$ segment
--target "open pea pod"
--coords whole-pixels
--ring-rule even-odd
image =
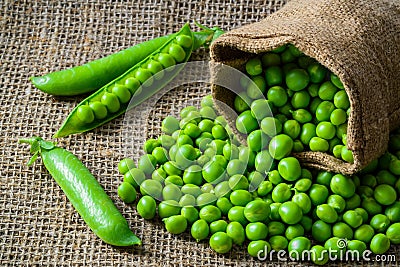
[[[73,134],[86,132],[108,122],[124,113],[129,108],[136,106],[161,89],[172,79],[177,75],[182,68],[184,63],[188,60],[193,50],[195,39],[188,23],[181,30],[171,36],[167,42],[143,60],[135,65],[119,77],[101,88],[78,104],[72,111],[63,123],[61,127],[56,133],[54,137],[58,138]],[[130,100],[135,97],[134,101]],[[139,87],[142,90],[138,91]]]

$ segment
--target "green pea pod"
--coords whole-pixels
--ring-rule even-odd
[[[172,35],[168,41],[157,50],[116,79],[107,84],[85,99],[74,108],[55,135],[56,138],[78,133],[82,133],[95,128],[123,114],[128,108],[132,108],[163,88],[168,82],[176,76],[183,67],[181,63],[187,62],[193,50],[194,44],[194,37],[187,23],[180,31]],[[128,105],[132,98],[135,97],[134,104]],[[139,88],[143,89],[137,92]]]
[[[59,96],[72,96],[87,93],[96,90],[100,88],[121,75],[133,66],[147,57],[170,39],[172,35],[167,35],[147,41],[141,43],[105,57],[87,63],[82,65],[46,74],[42,76],[32,77],[30,79],[34,86],[46,93]],[[199,32],[193,32],[195,40],[193,50],[197,49],[204,45],[205,46],[221,34],[223,31],[216,27],[212,28],[208,28],[204,26],[199,25],[203,30]]]
[[[19,140],[20,143],[27,143],[31,145],[31,152],[33,156],[27,165],[30,165],[40,155],[46,168],[54,179],[64,192],[71,203],[92,231],[106,243],[117,246],[122,246],[141,245],[141,241],[129,228],[126,220],[113,203],[96,179],[78,158],[70,152],[54,145],[56,144],[46,141],[39,137],[31,137],[33,138]]]

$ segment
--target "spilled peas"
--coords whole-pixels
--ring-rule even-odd
[[[240,144],[225,121],[214,108],[211,96],[204,97],[199,108],[192,106],[181,109],[180,118],[168,116],[162,121],[162,134],[157,138],[147,140],[143,148],[144,154],[139,160],[137,165],[130,159],[123,159],[118,166],[120,173],[130,178],[123,181],[132,183],[131,195],[136,197],[136,189],[140,194],[135,202],[139,216],[149,220],[156,218],[162,219],[167,230],[174,235],[188,231],[197,242],[209,242],[210,247],[218,253],[229,253],[233,247],[241,247],[254,257],[261,256],[273,249],[278,250],[283,249],[292,255],[308,250],[315,251],[315,256],[310,259],[316,264],[325,264],[328,260],[326,251],[330,249],[339,250],[338,241],[347,239],[347,249],[362,252],[368,249],[376,253],[385,253],[391,245],[400,243],[399,231],[400,213],[398,167],[400,146],[392,146],[387,153],[353,177],[322,171],[307,169],[292,155],[300,141],[304,150],[309,149],[316,151],[334,151],[345,148],[346,121],[343,123],[343,113],[334,111],[347,109],[349,105],[339,81],[327,69],[312,61],[308,66],[279,71],[271,69],[268,75],[282,75],[282,82],[278,85],[278,77],[271,85],[267,100],[254,99],[251,105],[239,105],[242,109],[236,122],[237,130],[252,137],[248,139],[248,147]],[[263,77],[264,67],[279,67],[288,60],[295,61],[296,55],[289,55],[293,49],[286,47],[282,56],[278,53],[268,53],[246,67],[249,73]],[[265,111],[266,101],[278,114],[274,117]],[[400,131],[392,133],[390,141],[395,144],[400,138]],[[131,200],[126,189],[120,199]],[[290,85],[289,89],[284,85],[287,73],[291,74],[288,79]],[[308,74],[307,82],[296,82],[294,78],[302,79]],[[302,113],[293,117],[293,108]],[[305,119],[308,113],[312,114],[311,120]],[[323,92],[318,90],[325,83]],[[342,153],[350,157],[351,152]],[[282,109],[287,115],[278,112]]]

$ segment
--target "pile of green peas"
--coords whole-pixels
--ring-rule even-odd
[[[377,254],[383,254],[390,248],[390,244],[400,244],[400,131],[393,132],[390,138],[390,150],[359,173],[352,177],[304,168],[291,153],[296,150],[296,139],[285,133],[278,133],[262,136],[263,131],[254,129],[248,132],[248,146],[240,145],[226,121],[215,109],[211,95],[202,99],[200,109],[190,106],[181,110],[179,119],[168,115],[161,123],[162,134],[157,138],[148,139],[144,144],[144,153],[136,163],[128,157],[119,162],[118,168],[123,177],[123,181],[118,188],[118,194],[125,203],[135,203],[138,214],[146,220],[158,218],[164,222],[166,230],[173,234],[188,232],[198,242],[208,240],[210,247],[218,253],[228,253],[233,246],[246,247],[248,254],[254,257],[263,257],[265,252],[283,250],[294,256],[305,250],[312,250],[315,256],[311,260],[316,264],[324,264],[329,260],[326,251],[333,249],[343,253],[347,250],[357,250],[360,254],[367,249]],[[345,247],[340,246],[342,240],[347,240]]]
[[[348,118],[351,110],[348,96],[339,78],[315,60],[305,55],[292,45],[288,44],[249,60],[244,67],[252,82],[247,79],[242,79],[241,84],[244,90],[236,96],[234,104],[235,109],[239,114],[236,123],[238,131],[244,134],[252,135],[254,130],[268,139],[280,134],[285,134],[293,140],[293,148],[294,152],[311,151],[316,151],[328,153],[347,162],[353,163],[353,153],[346,148]],[[269,110],[273,112],[264,112]]]

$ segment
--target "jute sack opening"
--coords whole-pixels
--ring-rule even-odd
[[[341,0],[293,0],[264,20],[233,30],[219,37],[211,46],[211,58],[213,63],[222,63],[242,70],[246,61],[257,54],[266,52],[288,43],[293,44],[305,54],[316,59],[340,78],[350,99],[351,113],[348,121],[347,146],[353,153],[354,163],[350,164],[325,153],[317,152],[302,152],[294,155],[306,166],[346,174],[353,174],[384,153],[387,148],[390,131],[400,126],[400,0],[361,0],[357,1]],[[213,97],[233,108],[235,94],[228,89],[213,85]],[[234,121],[228,120],[232,129],[236,129]],[[241,141],[245,143],[244,138],[236,131]],[[216,100],[222,114],[223,109]]]

